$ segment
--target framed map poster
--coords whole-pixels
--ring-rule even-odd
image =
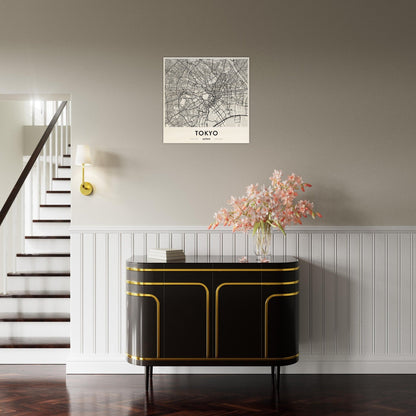
[[[249,143],[249,57],[187,57],[164,57],[163,66],[163,143]]]

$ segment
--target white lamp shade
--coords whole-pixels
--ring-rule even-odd
[[[91,165],[92,163],[91,159],[91,155],[89,146],[85,145],[77,145],[76,153],[76,157],[75,164],[79,166],[86,165]]]

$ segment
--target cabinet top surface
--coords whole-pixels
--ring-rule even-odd
[[[186,256],[185,261],[168,261],[158,260],[145,256],[134,256],[127,259],[127,267],[136,267],[145,265],[147,266],[156,264],[160,266],[161,264],[168,265],[166,264],[178,266],[186,264],[187,265],[212,265],[217,264],[223,266],[229,265],[235,268],[239,267],[243,268],[248,265],[267,268],[268,266],[294,267],[298,266],[298,260],[296,257],[288,256],[272,256],[269,262],[258,262],[254,256],[253,257],[249,256],[246,261],[242,261],[242,256]]]

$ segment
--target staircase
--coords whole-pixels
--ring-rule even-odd
[[[70,347],[70,293],[69,289],[70,267],[70,238],[69,234],[71,201],[71,167],[70,144],[68,144],[66,153],[60,158],[61,162],[56,169],[57,175],[50,180],[51,186],[43,190],[43,195],[39,198],[39,207],[30,206],[31,222],[30,227],[25,226],[24,250],[15,255],[14,272],[7,272],[7,291],[0,295],[0,363],[64,363]]]

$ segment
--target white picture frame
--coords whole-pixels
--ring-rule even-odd
[[[249,57],[164,57],[163,62],[163,143],[249,143]]]

